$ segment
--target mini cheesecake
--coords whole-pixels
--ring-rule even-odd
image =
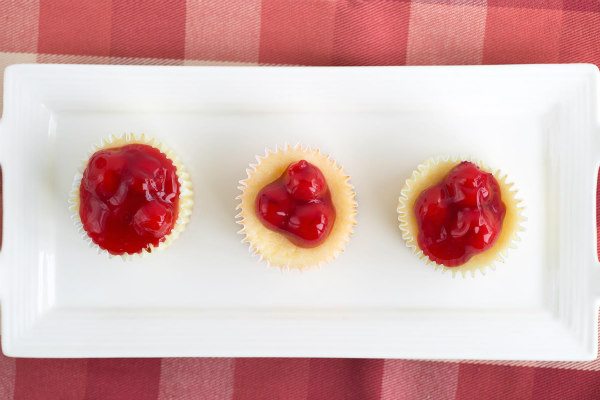
[[[172,153],[156,141],[142,136],[126,135],[119,137],[112,137],[102,142],[102,145],[94,149],[85,164],[81,173],[76,176],[71,197],[71,208],[77,225],[93,247],[110,255],[127,257],[133,255],[153,252],[155,249],[167,247],[179,234],[188,222],[192,206],[192,190],[188,175],[183,166]]]
[[[318,150],[294,146],[287,146],[282,149],[267,151],[264,157],[257,157],[258,163],[251,166],[247,171],[248,177],[240,182],[240,187],[238,223],[242,225],[241,233],[253,252],[270,264],[281,268],[302,269],[326,263],[334,259],[343,251],[356,223],[356,206],[354,190],[349,182],[349,178],[337,164]]]
[[[507,183],[506,177],[497,172],[493,173],[479,163],[468,160],[430,159],[418,167],[402,189],[398,208],[400,227],[406,243],[418,255],[441,269],[464,274],[494,266],[496,262],[505,260],[507,250],[519,240],[517,232],[521,230],[522,210],[512,184]]]

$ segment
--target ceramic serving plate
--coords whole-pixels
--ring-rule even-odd
[[[4,241],[0,255],[3,352],[14,357],[269,356],[364,357],[459,359],[582,360],[594,358],[597,352],[597,305],[600,294],[600,267],[596,255],[595,195],[600,145],[598,70],[590,65],[447,67],[302,68],[84,66],[76,65],[18,65],[7,68],[0,138],[0,161],[4,176]],[[297,142],[320,148],[342,164],[355,185],[359,204],[358,226],[346,252],[330,265],[315,270],[284,272],[258,262],[240,241],[235,222],[237,187],[249,163],[267,147]],[[190,171],[195,191],[195,208],[189,226],[167,251],[131,262],[99,255],[82,240],[71,221],[67,201],[74,175],[92,145],[108,134],[147,133],[173,148]],[[397,223],[396,205],[404,181],[421,161],[436,155],[470,155],[506,172],[525,201],[527,219],[521,243],[504,264],[482,276],[453,278],[421,263],[404,244]]]

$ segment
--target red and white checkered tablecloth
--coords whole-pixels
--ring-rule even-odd
[[[192,65],[219,64],[388,65],[536,63],[588,62],[600,65],[600,0],[116,0],[0,0],[0,69],[15,62]],[[326,400],[349,399],[415,400],[426,399],[477,400],[481,399],[566,400],[600,399],[600,362],[568,363],[493,363],[336,359],[12,359],[0,356],[0,400],[71,399],[287,399]]]

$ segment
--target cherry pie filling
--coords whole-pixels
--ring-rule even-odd
[[[154,147],[143,144],[128,144],[121,147],[102,149],[92,155],[83,174],[80,186],[80,200],[79,215],[85,230],[95,244],[114,255],[134,254],[144,250],[150,251],[151,246],[158,246],[172,230],[177,221],[180,189],[175,166],[164,154]]]
[[[500,186],[493,175],[481,170],[472,162],[463,161],[452,169],[441,182],[423,191],[415,203],[414,207],[418,228],[418,244],[422,251],[434,262],[450,267],[456,267],[466,263],[474,256],[491,248],[499,237],[506,212],[506,207],[502,200]]]
[[[324,176],[318,167],[304,160],[290,164],[284,172],[278,179],[264,187],[257,195],[255,207],[259,219],[268,229],[279,232],[289,239],[292,243],[299,247],[310,248],[318,246],[326,240],[334,224],[336,216],[336,211],[331,199],[331,194]]]

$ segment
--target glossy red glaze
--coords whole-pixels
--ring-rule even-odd
[[[150,245],[157,246],[172,230],[177,220],[180,188],[175,167],[167,157],[157,149],[145,144],[129,144],[121,147],[100,150],[92,155],[84,172],[80,187],[80,205],[79,214],[85,230],[93,242],[113,255],[132,254],[148,249]]]
[[[318,168],[303,159],[290,165],[279,178],[262,189],[256,197],[256,211],[259,218],[266,227],[284,234],[291,242],[300,247],[308,248],[315,247],[323,243],[328,236],[336,218],[336,213],[325,178]]]
[[[471,257],[492,247],[500,233],[506,211],[505,205],[502,201],[499,184],[492,174],[482,171],[473,163],[464,161],[452,169],[439,184],[431,187],[422,192],[415,203],[414,210],[419,231],[418,238],[418,245],[431,260],[449,267],[459,266],[467,262]]]

